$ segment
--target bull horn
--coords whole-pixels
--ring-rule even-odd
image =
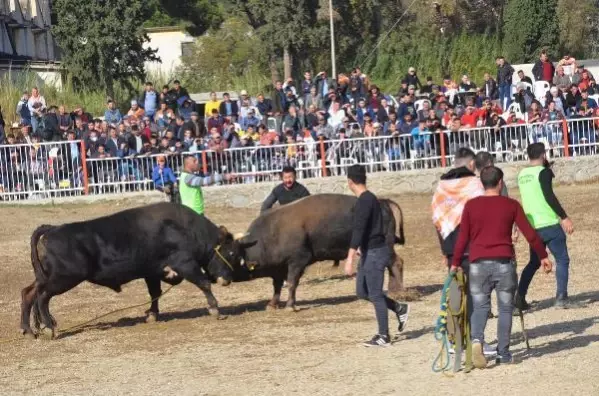
[[[249,233],[236,233],[234,236],[234,240],[239,240],[249,235]]]

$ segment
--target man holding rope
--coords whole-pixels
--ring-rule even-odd
[[[469,246],[469,289],[472,300],[473,310],[471,322],[472,355],[475,368],[485,368],[487,364],[483,346],[485,329],[490,305],[491,292],[495,289],[497,295],[499,315],[497,335],[498,341],[496,364],[513,364],[513,358],[509,350],[515,292],[517,285],[517,274],[514,259],[515,254],[512,239],[513,227],[515,223],[540,259],[540,264],[547,273],[551,272],[552,264],[549,259],[542,240],[529,223],[520,204],[515,200],[502,196],[503,172],[499,168],[491,166],[481,170],[481,181],[485,191],[484,196],[474,198],[465,204],[460,224],[460,233],[455,247],[451,270],[456,272],[462,265],[461,256]]]

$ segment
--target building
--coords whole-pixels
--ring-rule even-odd
[[[52,80],[56,84],[60,84],[60,78],[57,47],[51,33],[51,0],[0,0],[0,76],[5,74],[27,69],[37,73],[41,80],[48,82]]]
[[[176,68],[181,64],[181,57],[189,51],[194,41],[193,37],[186,33],[183,28],[177,27],[159,27],[155,28],[147,28],[146,32],[150,40],[144,47],[157,50],[157,55],[161,60],[161,62],[147,62],[145,66],[149,74],[162,76],[166,80],[176,78],[175,73]]]

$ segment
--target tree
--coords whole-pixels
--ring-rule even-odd
[[[147,0],[56,0],[53,5],[57,15],[57,23],[53,28],[53,34],[62,51],[62,61],[66,69],[73,77],[73,81],[77,86],[92,89],[103,88],[109,98],[114,98],[114,85],[117,81],[130,90],[134,89],[130,80],[135,79],[143,80],[145,76],[144,61],[159,61],[155,50],[143,47],[149,40],[143,29],[142,24],[147,18]]]
[[[557,15],[557,0],[510,0],[505,8],[504,17],[505,21],[503,47],[506,56],[511,63],[531,62],[535,60],[542,49],[546,49],[552,54],[557,54],[559,46],[559,23]]]
[[[219,29],[197,38],[191,56],[182,58],[182,66],[177,70],[177,74],[189,90],[197,91],[228,90],[232,88],[237,78],[244,76],[245,83],[250,85],[243,88],[253,93],[259,93],[268,83],[268,67],[263,44],[252,27],[240,18],[233,17],[225,21]]]
[[[156,11],[167,15],[174,20],[183,21],[186,28],[190,34],[197,36],[202,34],[211,28],[217,28],[223,21],[223,11],[217,0],[149,0],[156,3]]]

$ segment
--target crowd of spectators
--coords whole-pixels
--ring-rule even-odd
[[[326,144],[328,163],[348,156],[360,161],[370,155],[379,163],[384,156],[388,162],[440,155],[442,133],[447,155],[463,144],[478,149],[509,151],[526,142],[543,138],[551,145],[559,145],[563,137],[561,127],[556,127],[552,121],[599,116],[597,102],[593,97],[599,93],[594,76],[583,66],[567,55],[555,65],[543,51],[532,69],[532,77],[514,69],[503,57],[498,57],[495,76],[487,72],[479,85],[464,74],[457,82],[447,75],[440,84],[427,76],[422,83],[415,68],[410,67],[395,95],[385,94],[358,68],[333,78],[323,71],[314,76],[308,71],[298,83],[291,78],[276,82],[271,92],[258,93],[253,97],[243,90],[233,99],[227,92],[220,97],[213,91],[200,116],[200,109],[178,81],[157,91],[149,81],[139,97],[131,100],[129,108],[124,114],[112,100],[108,100],[103,117],[94,117],[81,106],[71,110],[61,106],[48,105],[37,88],[25,92],[16,107],[19,123],[19,132],[5,132],[4,121],[0,117],[0,157],[0,183],[6,187],[14,172],[31,171],[31,160],[48,157],[38,143],[82,140],[86,157],[92,159],[91,177],[116,180],[145,177],[161,185],[155,176],[156,162],[142,172],[131,166],[117,166],[109,172],[98,171],[103,159],[129,159],[163,154],[169,158],[187,152],[196,153],[209,152],[211,161],[206,176],[212,183],[216,172],[228,173],[275,170],[286,164],[296,165],[300,160],[320,159],[321,150],[309,151],[306,144],[323,140]],[[73,144],[54,153],[54,169],[62,163],[71,170],[82,169],[80,146]],[[595,122],[590,122],[582,131],[570,131],[570,142],[596,141]],[[72,175],[68,178],[75,184],[81,177]],[[255,147],[254,152],[234,148]],[[36,168],[40,173],[47,163]],[[512,81],[515,73],[519,81]]]

